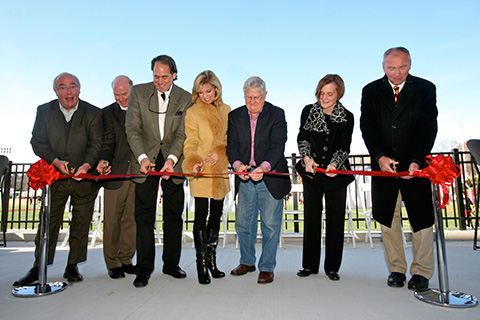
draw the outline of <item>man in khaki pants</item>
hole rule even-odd
[[[136,227],[134,212],[135,212],[135,184],[129,179],[114,179],[103,183],[105,204],[103,245],[104,257],[110,278],[116,279],[125,277],[125,273],[134,274],[135,269],[132,263],[132,258],[135,253]],[[102,109],[104,129],[103,144],[97,169],[98,173],[111,173],[117,175],[130,174],[133,155],[128,143],[125,131],[125,121],[130,91],[133,83],[127,76],[117,76],[111,84],[116,102]]]
[[[381,225],[386,259],[390,273],[386,284],[393,287],[403,287],[406,277],[407,266],[402,239],[400,202],[404,200],[413,234],[412,242],[414,259],[409,271],[412,275],[407,287],[412,290],[426,289],[434,270],[432,226],[434,222],[434,213],[430,181],[426,179],[412,177],[414,171],[424,168],[427,164],[424,159],[431,152],[437,132],[437,124],[436,89],[434,84],[426,80],[410,75],[411,59],[409,51],[402,47],[388,49],[384,54],[383,62],[384,77],[372,82],[363,88],[362,96],[360,125],[365,143],[371,156],[372,170],[379,170],[387,172],[408,171],[410,176],[399,178],[372,177],[372,188],[373,216]]]

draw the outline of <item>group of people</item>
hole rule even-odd
[[[126,76],[119,76],[111,82],[116,102],[101,110],[79,99],[80,81],[73,74],[63,73],[54,79],[53,87],[58,99],[38,107],[31,143],[35,154],[52,164],[63,174],[74,173],[73,178],[56,181],[52,187],[48,264],[52,264],[66,202],[70,196],[73,209],[70,227],[70,250],[64,277],[71,282],[83,280],[76,264],[86,260],[89,227],[99,184],[78,177],[79,173],[118,174],[160,172],[164,175],[151,175],[130,179],[112,179],[105,183],[104,254],[109,276],[114,279],[125,277],[125,273],[135,274],[134,287],[146,287],[155,266],[155,227],[158,189],[162,187],[164,228],[163,273],[179,279],[187,276],[180,266],[184,177],[173,173],[205,173],[189,177],[189,187],[195,200],[194,241],[198,282],[205,285],[226,275],[217,267],[216,254],[224,198],[230,189],[227,173],[230,165],[235,172],[235,191],[237,198],[235,226],[240,247],[240,262],[229,274],[239,276],[259,270],[257,282],[263,284],[273,282],[277,248],[282,225],[283,199],[292,189],[284,154],[287,137],[287,125],[284,110],[266,101],[266,83],[260,77],[249,77],[243,86],[245,105],[233,110],[223,102],[221,81],[211,70],[203,71],[196,77],[191,94],[173,83],[177,76],[176,62],[168,55],[160,55],[151,61],[153,82],[136,85]],[[322,212],[325,211],[326,242],[324,271],[330,280],[340,280],[347,187],[355,178],[337,174],[329,171],[350,169],[348,158],[355,117],[339,102],[346,90],[342,77],[329,73],[319,81],[315,92],[316,102],[305,107],[301,113],[299,134],[297,140],[301,158],[295,167],[302,176],[305,220],[302,268],[296,275],[306,277],[319,272],[320,264]],[[384,77],[365,86],[362,93],[360,127],[372,161],[372,169],[384,171],[407,170],[411,173],[426,166],[424,158],[431,151],[437,130],[436,87],[429,81],[410,75],[411,59],[408,49],[397,47],[385,51],[383,59]],[[410,267],[411,278],[407,287],[416,290],[427,288],[433,272],[433,210],[429,181],[409,176],[404,178],[372,178],[373,216],[381,225],[386,259],[390,273],[387,280],[388,286],[403,287],[407,268],[401,234],[401,203],[404,202],[413,231],[413,261]],[[40,234],[37,234],[34,266],[15,286],[32,284],[38,280],[38,247]],[[255,247],[259,216],[262,233],[262,253],[256,265]],[[325,174],[317,172],[317,168],[325,169]],[[136,252],[136,265],[131,261]]]

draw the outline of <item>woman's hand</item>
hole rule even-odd
[[[307,156],[306,155],[303,159],[305,166],[305,170],[310,173],[315,174],[316,170],[316,165],[314,161],[314,160]]]
[[[218,156],[215,152],[213,152],[205,155],[204,160],[205,163],[213,165],[218,162],[219,157]]]

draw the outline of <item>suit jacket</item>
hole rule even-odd
[[[133,158],[133,155],[128,143],[125,128],[126,111],[122,110],[116,102],[102,109],[103,115],[103,125],[104,129],[103,136],[103,143],[99,158],[99,160],[105,160],[109,162],[112,168],[111,174],[115,175],[120,174],[129,174],[129,168]],[[103,186],[107,189],[119,189],[123,183],[124,179],[114,179],[103,183]]]
[[[286,159],[284,155],[285,144],[287,139],[287,125],[284,112],[281,108],[274,106],[266,101],[262,111],[258,116],[255,138],[254,161],[258,165],[267,160],[271,165],[271,172],[277,172],[288,173],[288,167]],[[251,135],[249,114],[246,106],[242,106],[229,113],[227,136],[227,156],[231,164],[238,160],[245,164],[249,163],[251,156]],[[268,189],[274,198],[281,199],[290,192],[291,184],[289,176],[267,175],[266,174],[263,179]],[[236,193],[240,184],[245,182],[236,176]]]
[[[338,175],[334,177],[329,177],[324,174],[318,174],[312,175],[306,172],[303,158],[307,156],[314,160],[317,165],[321,168],[326,169],[329,164],[335,163],[338,170],[351,170],[348,156],[350,152],[350,147],[354,125],[354,119],[353,114],[349,111],[339,102],[335,106],[328,120],[320,104],[318,103],[308,105],[303,109],[301,117],[299,133],[297,137],[297,141],[300,153],[301,159],[296,166],[297,171],[301,174],[306,174],[312,177],[316,184],[322,185],[322,189],[326,191],[335,191],[346,187],[355,179],[350,175]]]
[[[97,161],[102,144],[102,113],[100,109],[80,99],[78,107],[71,120],[70,129],[68,139],[65,134],[65,119],[63,114],[60,110],[58,99],[37,107],[36,118],[32,133],[31,145],[35,154],[51,164],[55,158],[68,161],[70,168],[78,169],[82,164],[87,163],[92,167],[89,172],[94,173],[94,166]],[[70,181],[79,195],[87,193],[91,193],[92,186],[90,181],[83,180],[79,182],[72,180]]]
[[[130,145],[134,155],[135,161],[132,166],[132,174],[140,173],[140,165],[137,158],[142,154],[146,154],[151,162],[156,162],[159,152],[166,159],[170,153],[174,155],[179,159],[175,166],[175,172],[182,172],[183,150],[183,146],[185,138],[185,116],[187,109],[192,107],[191,94],[174,84],[170,96],[167,108],[164,126],[164,136],[162,140],[160,136],[158,116],[159,107],[158,102],[158,92],[152,82],[133,86],[131,90],[126,119],[126,128],[127,140]],[[177,184],[183,183],[183,179],[173,179]],[[135,181],[140,183],[144,182],[146,178],[135,179]]]
[[[360,125],[365,143],[369,151],[372,160],[372,170],[380,170],[378,159],[382,156],[386,156],[399,162],[397,171],[407,171],[410,164],[415,161],[422,168],[426,166],[425,157],[431,152],[437,132],[437,124],[436,89],[433,83],[415,76],[409,75],[395,105],[393,91],[386,76],[365,86],[362,93]],[[373,212],[375,219],[385,225],[390,226],[393,215],[397,193],[400,188],[407,209],[412,228],[416,231],[431,226],[433,222],[433,208],[431,204],[430,182],[426,179],[414,178],[409,180],[392,178],[373,178],[372,182]],[[414,203],[408,199],[423,194],[422,199]]]

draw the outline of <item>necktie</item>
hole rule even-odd
[[[161,96],[164,101],[165,101],[166,97],[165,93],[161,93]]]
[[[394,90],[395,92],[394,94],[395,104],[397,103],[399,92],[399,86],[394,86]]]

